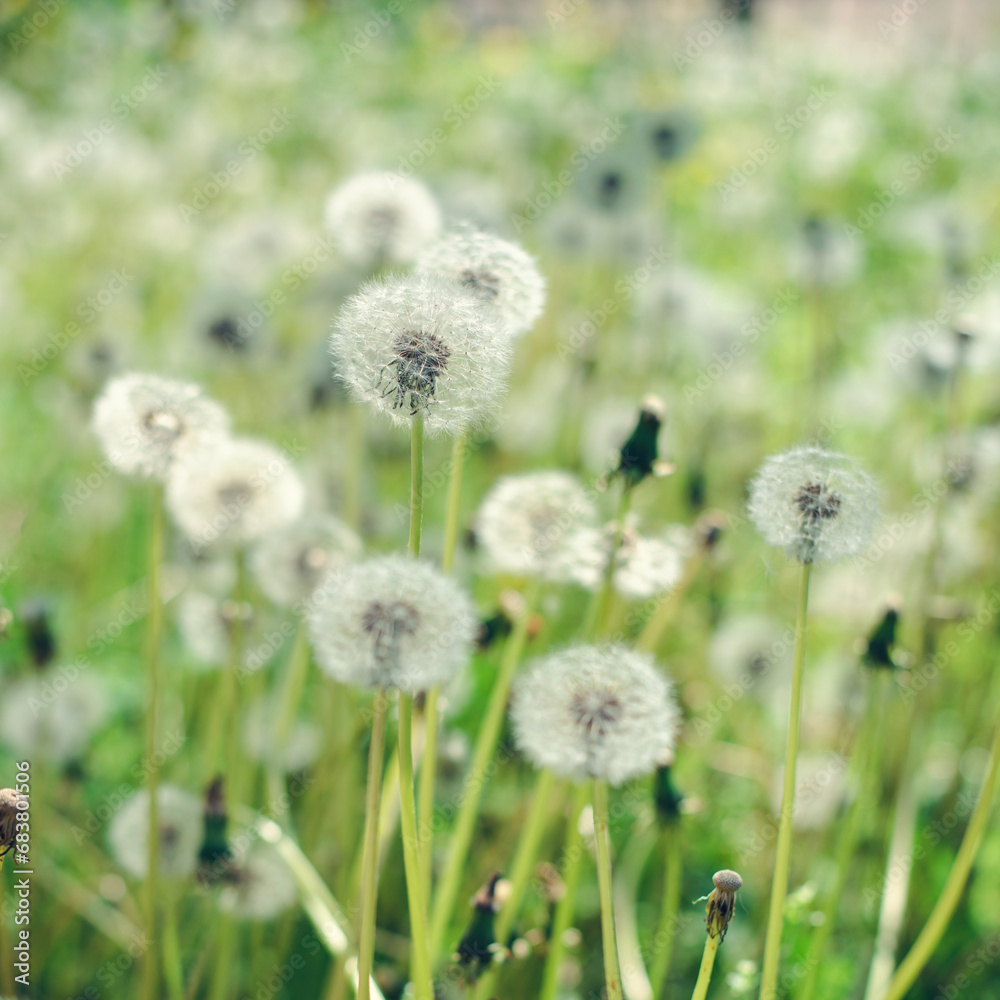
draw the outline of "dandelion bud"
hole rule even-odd
[[[632,488],[648,476],[653,475],[658,463],[658,434],[664,418],[663,402],[656,397],[650,396],[642,401],[637,425],[621,449],[619,460],[615,473],[623,476],[627,488]]]
[[[163,480],[179,448],[201,438],[228,434],[230,418],[222,406],[207,397],[198,385],[145,374],[127,374],[109,382],[93,407],[93,429],[109,462],[122,473]]]
[[[672,764],[661,764],[654,771],[653,788],[653,795],[658,819],[662,825],[667,826],[675,824],[680,819],[683,796],[677,791],[672,779]]]
[[[517,744],[538,768],[549,768],[557,774],[579,782],[589,778],[603,778],[615,785],[653,770],[665,752],[673,747],[679,714],[666,679],[657,669],[651,656],[616,645],[600,646],[579,645],[552,654],[539,661],[517,684],[510,710]]]
[[[731,870],[720,870],[713,875],[713,890],[708,897],[706,922],[709,936],[724,939],[728,927],[734,913],[736,892],[742,887],[743,881],[739,874]]]
[[[713,551],[720,539],[726,526],[726,519],[723,513],[715,511],[709,511],[700,517],[696,523],[694,533],[698,545],[707,552]]]
[[[458,434],[488,421],[497,411],[505,386],[512,350],[498,318],[484,310],[476,299],[438,279],[419,277],[370,281],[344,305],[331,334],[330,347],[337,372],[358,399],[374,406],[399,425],[408,426],[411,418],[422,413],[430,433]]]
[[[495,915],[500,906],[495,894],[497,883],[502,877],[499,872],[495,872],[488,881],[476,894],[473,901],[473,916],[459,943],[455,956],[455,961],[464,968],[470,982],[475,982],[484,967],[492,961],[494,954],[502,947],[495,941]]]
[[[891,606],[885,612],[881,620],[868,638],[862,657],[863,662],[870,667],[879,668],[895,669],[896,665],[893,654],[899,615],[897,608]]]
[[[232,853],[228,844],[227,836],[228,816],[224,793],[224,780],[219,776],[214,779],[206,790],[203,817],[203,834],[198,855],[198,879],[204,885],[208,886],[231,876]]]
[[[319,667],[340,682],[365,687],[397,688],[413,693],[450,680],[468,661],[478,627],[472,603],[461,588],[430,564],[400,556],[385,556],[358,563],[328,577],[313,595],[308,627]]]
[[[28,649],[35,667],[44,667],[54,658],[56,650],[56,641],[50,624],[48,607],[44,601],[36,600],[27,602],[21,606],[20,614],[24,624]]]
[[[160,874],[168,878],[186,878],[195,872],[198,861],[198,851],[201,840],[201,808],[197,798],[180,788],[170,785],[160,785],[157,789],[158,822],[160,842],[159,858]],[[112,821],[109,831],[109,842],[113,856],[119,865],[136,878],[143,879],[148,874],[149,804],[149,789],[141,789],[126,802]]]
[[[239,919],[250,921],[264,921],[272,919],[296,902],[297,894],[295,883],[282,857],[271,844],[257,843],[235,862],[220,894],[218,904],[222,911],[231,913]]]
[[[877,518],[878,491],[873,480],[846,456],[810,446],[803,446],[766,458],[749,488],[748,514],[767,543],[784,546],[789,557],[804,563],[839,560],[860,552],[869,541]]]
[[[351,178],[334,191],[327,200],[324,214],[327,228],[346,257],[358,264],[369,267],[412,262],[428,242],[436,237],[441,227],[440,209],[428,189],[419,182],[393,173],[362,173]]]
[[[240,545],[255,541],[292,523],[300,514],[304,501],[304,487],[287,454],[266,442],[250,439],[224,439],[181,450],[171,470],[166,489],[166,503],[171,515],[196,548],[212,545]]]
[[[465,226],[429,246],[421,255],[416,264],[418,272],[442,279],[472,295],[486,308],[495,310],[508,334],[513,337],[521,336],[531,328],[542,312],[545,300],[545,282],[532,258],[519,246],[491,234]]]

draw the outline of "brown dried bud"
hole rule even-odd
[[[739,874],[731,870],[722,870],[715,873],[713,880],[714,889],[708,898],[706,922],[709,936],[724,939],[729,924],[734,913],[736,892],[742,887],[743,881]]]

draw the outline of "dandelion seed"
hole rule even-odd
[[[511,714],[518,746],[536,765],[578,782],[590,777],[605,779],[615,785],[654,770],[666,751],[673,748],[679,715],[667,681],[656,668],[651,656],[616,645],[596,647],[583,645],[556,652],[538,662],[516,685]]]
[[[371,281],[346,303],[335,324],[330,343],[338,375],[350,386],[356,397],[388,415],[398,425],[408,426],[412,417],[423,413],[430,433],[459,433],[486,422],[498,409],[510,361],[511,348],[498,319],[483,310],[476,299],[437,279],[419,277]]]
[[[270,844],[257,843],[243,857],[235,860],[226,884],[220,892],[218,905],[221,910],[231,913],[239,919],[251,921],[264,921],[272,919],[296,902],[297,894],[295,883],[283,859]]]
[[[332,193],[326,203],[325,216],[327,228],[345,255],[354,262],[370,268],[387,263],[408,263],[414,260],[427,243],[437,236],[441,227],[440,209],[428,189],[418,181],[388,172],[360,174],[351,178]]]
[[[595,515],[594,505],[580,482],[568,473],[553,471],[531,473],[501,478],[492,489],[481,506],[476,519],[476,537],[491,571],[517,576],[536,576],[556,582],[575,580],[584,572],[589,561],[581,529],[592,528]]]
[[[178,525],[196,548],[212,545],[238,545],[253,542],[292,523],[300,514],[304,500],[304,487],[286,453],[263,441],[225,438],[181,450],[171,470],[166,487],[167,508]]]
[[[545,282],[534,261],[520,246],[471,227],[463,227],[428,247],[421,255],[416,264],[418,272],[443,279],[475,296],[486,308],[495,309],[509,334],[516,338],[529,330],[541,314],[545,300]]]
[[[269,599],[281,606],[291,606],[308,598],[324,577],[362,555],[362,542],[348,526],[329,514],[311,514],[263,539],[251,553],[250,566],[258,586]]]
[[[472,604],[460,587],[429,564],[399,556],[384,556],[350,566],[328,577],[313,594],[308,628],[320,668],[341,682],[364,687],[393,687],[415,693],[450,679],[467,663],[479,628]]]
[[[198,862],[198,852],[202,834],[201,805],[197,797],[174,785],[160,785],[157,790],[158,825],[160,841],[159,860],[161,876],[167,878],[187,878],[195,872]],[[149,870],[149,789],[141,789],[128,799],[111,823],[108,835],[112,854],[118,864],[137,879],[145,879]]]
[[[839,560],[861,552],[869,541],[877,518],[878,491],[872,479],[848,457],[816,447],[802,446],[768,458],[761,466],[749,489],[748,514],[767,543],[784,546],[789,557],[804,563]]]
[[[219,404],[206,397],[197,385],[144,374],[128,374],[110,381],[94,405],[93,428],[110,463],[122,473],[163,480],[179,448],[210,435],[227,434],[229,427],[229,416]]]

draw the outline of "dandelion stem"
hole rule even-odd
[[[705,1000],[711,978],[720,938],[708,933],[698,977],[692,996],[692,1000]]]
[[[412,418],[411,431],[411,469],[410,514],[408,553],[415,558],[420,555],[423,506],[424,421],[423,414],[419,413]]]
[[[379,816],[384,759],[387,706],[388,700],[385,693],[380,689],[375,692],[365,800],[365,816],[358,938],[358,1000],[370,1000],[370,979],[373,966],[378,876]]]
[[[608,1000],[622,1000],[623,996],[619,963],[613,902],[607,781],[596,777],[593,782],[593,799],[594,821],[601,918],[605,981]]]
[[[164,517],[162,487],[155,485],[152,494],[147,576],[148,619],[147,624],[147,661],[149,673],[149,685],[146,727],[146,763],[149,806],[148,870],[145,888],[146,929],[148,941],[143,981],[143,996],[150,1000],[156,1000],[159,992],[159,939],[156,916],[158,895],[159,855],[160,846],[158,804],[159,769],[155,764],[157,747],[160,681],[160,653],[162,622],[161,576],[164,544]]]
[[[804,562],[801,568],[797,613],[795,650],[794,655],[788,732],[785,760],[781,810],[774,873],[773,877],[761,980],[760,1000],[774,1000],[776,993],[784,907],[787,890],[792,834],[792,813],[794,804],[796,763],[798,750],[803,675],[804,671],[809,585],[812,563]]]
[[[276,816],[282,816],[287,810],[287,797],[281,793],[284,789],[284,754],[308,675],[309,651],[307,632],[304,621],[300,621],[286,668],[281,694],[281,700],[275,722],[274,736],[276,753],[272,757],[270,765],[270,785],[277,798],[272,798],[272,810]]]
[[[444,544],[442,556],[442,570],[446,573],[450,573],[453,567],[461,521],[461,498],[466,442],[465,434],[459,434],[454,438],[449,479],[445,523]]]
[[[556,905],[539,1000],[553,1000],[557,992],[566,932],[569,928],[574,914],[576,890],[579,876],[581,859],[585,851],[579,827],[580,816],[590,797],[590,788],[585,782],[577,786],[568,817],[566,839],[561,869],[563,884],[563,894]]]
[[[172,886],[167,889],[165,897],[166,902],[163,932],[163,951],[165,979],[170,1000],[184,1000],[184,982],[182,958],[178,934],[177,899],[177,890]]]
[[[901,1000],[908,992],[940,941],[958,905],[980,846],[993,804],[1000,767],[1000,714],[998,714],[988,766],[982,783],[979,797],[944,887],[925,925],[907,956],[897,969],[882,1000]]]
[[[658,647],[664,632],[672,620],[681,601],[696,576],[705,557],[706,551],[705,547],[699,546],[695,553],[687,560],[681,579],[668,593],[662,596],[653,614],[645,624],[635,643],[635,649],[652,653]]]
[[[582,635],[591,640],[602,632],[605,626],[613,590],[613,582],[618,554],[624,537],[625,523],[631,503],[632,488],[625,480],[615,516],[615,528],[600,587],[591,601]]]
[[[400,691],[399,700],[398,751],[400,774],[401,826],[410,921],[411,947],[411,973],[416,1000],[433,1000],[433,989],[427,935],[427,918],[421,880],[413,781],[412,736],[412,695]]]
[[[655,957],[651,971],[651,982],[655,996],[662,995],[669,970],[674,936],[676,932],[681,893],[682,871],[682,860],[680,826],[674,823],[664,829],[661,836],[665,860],[664,885],[660,916],[655,939],[656,944]]]
[[[467,857],[491,756],[495,751],[504,716],[511,684],[526,643],[528,626],[537,598],[537,583],[532,582],[522,610],[505,645],[486,711],[479,728],[471,765],[465,783],[464,794],[451,836],[448,859],[434,902],[431,918],[430,953],[432,958],[438,955],[444,941],[467,862]]]

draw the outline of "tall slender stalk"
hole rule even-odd
[[[605,779],[595,778],[593,782],[593,803],[597,866],[600,902],[605,982],[608,1000],[622,1000],[623,996],[617,944],[613,902],[608,799],[608,787]]]
[[[658,646],[665,630],[672,620],[681,601],[694,579],[705,557],[707,550],[704,546],[700,546],[687,561],[681,578],[672,590],[663,596],[653,614],[645,624],[636,641],[635,646],[639,651],[654,652]]]
[[[940,941],[957,907],[981,843],[993,804],[1000,767],[1000,715],[998,715],[987,770],[982,783],[979,797],[944,887],[926,923],[909,952],[894,974],[882,1000],[903,1000]]]
[[[785,758],[782,799],[775,865],[773,877],[761,979],[760,1000],[774,1000],[776,993],[784,907],[787,891],[792,835],[792,814],[794,803],[796,762],[798,752],[802,689],[804,669],[809,585],[812,564],[806,561],[801,567],[797,612],[796,633],[788,733]]]
[[[698,978],[692,996],[692,1000],[705,1000],[710,982],[718,947],[720,942],[719,938],[709,934],[707,936]]]
[[[149,806],[148,870],[145,888],[145,906],[147,949],[143,980],[143,996],[149,1000],[156,1000],[159,992],[159,936],[157,928],[157,914],[160,838],[159,834],[158,803],[159,769],[156,765],[160,687],[160,653],[162,621],[161,575],[164,545],[164,517],[162,487],[158,484],[153,487],[146,580],[148,608],[146,653],[149,681],[146,726],[146,763]]]
[[[424,423],[423,413],[418,413],[411,421],[411,470],[410,493],[410,516],[408,546],[408,553],[413,557],[420,556],[423,506]]]
[[[177,899],[178,894],[175,886],[169,886],[165,895],[165,913],[163,929],[164,974],[169,1000],[184,1000],[185,994],[182,958],[178,932]]]
[[[662,831],[661,838],[664,854],[664,883],[660,915],[655,940],[658,945],[650,974],[650,979],[655,997],[660,996],[664,990],[669,969],[681,897],[682,867],[680,823],[672,823]]]
[[[625,523],[631,504],[633,488],[625,479],[615,517],[615,528],[601,583],[590,603],[583,630],[584,637],[591,639],[598,635],[604,629],[613,591],[613,581],[619,552],[624,537]]]
[[[274,742],[276,751],[269,766],[269,783],[271,788],[273,813],[282,817],[287,810],[287,798],[282,793],[284,789],[284,764],[283,755],[293,724],[308,674],[309,658],[308,638],[305,622],[301,621],[298,626],[286,669],[274,725]]]
[[[479,728],[470,768],[465,783],[464,794],[450,839],[448,859],[434,901],[431,918],[430,952],[433,959],[441,950],[466,868],[467,858],[490,759],[494,752],[502,725],[511,684],[526,643],[529,622],[537,597],[537,583],[532,582],[522,610],[505,645],[486,711]]]

